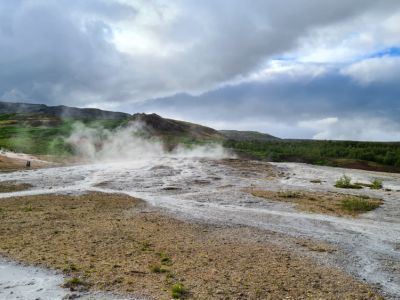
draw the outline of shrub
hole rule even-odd
[[[351,181],[351,177],[344,175],[336,181],[335,186],[335,187],[340,188],[357,189],[361,189],[362,187],[361,185],[357,184],[352,184]]]
[[[372,189],[381,189],[383,188],[383,184],[381,180],[376,179],[372,181],[370,187]]]

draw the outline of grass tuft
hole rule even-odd
[[[162,266],[158,265],[151,265],[150,268],[151,272],[154,273],[168,273],[169,271],[168,269]]]
[[[351,181],[351,177],[344,175],[336,181],[335,186],[335,187],[339,188],[356,189],[362,189],[362,187],[361,185],[356,183],[357,184],[352,184]]]
[[[84,289],[88,288],[89,286],[89,284],[85,281],[80,278],[76,277],[72,277],[74,278],[66,279],[63,285],[64,288],[68,288],[72,290],[76,290],[77,288]]]
[[[372,189],[378,190],[383,188],[383,184],[382,180],[374,179],[371,183],[370,189],[371,188]]]
[[[353,197],[348,199],[342,200],[341,205],[342,208],[348,211],[358,213],[367,212],[377,208],[380,206],[381,202],[376,200],[365,199],[358,197]]]
[[[161,252],[163,253],[158,254],[160,255],[160,261],[162,265],[168,265],[166,266],[172,265],[172,261],[170,257],[165,253]]]
[[[172,286],[171,291],[172,292],[171,294],[173,299],[181,299],[185,292],[185,289],[183,284],[181,283],[176,283]]]

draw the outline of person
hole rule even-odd
[[[29,168],[31,167],[31,162],[28,160],[26,163],[26,167]]]

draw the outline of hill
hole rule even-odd
[[[106,111],[98,109],[92,108],[82,108],[70,107],[62,105],[58,106],[49,106],[42,104],[17,103],[7,102],[0,102],[0,114],[13,114],[36,115],[51,117],[61,118],[82,119],[93,119],[102,120],[107,119],[111,120],[128,118],[130,115],[126,113],[118,112]]]
[[[400,172],[400,143],[357,142],[353,141],[285,140],[266,134],[253,131],[217,130],[204,126],[183,121],[164,118],[156,114],[149,114],[139,113],[132,115],[125,113],[106,111],[88,108],[78,108],[63,106],[50,106],[39,104],[0,102],[0,147],[8,150],[30,154],[72,155],[74,151],[66,141],[73,131],[75,122],[82,122],[88,127],[95,129],[103,128],[111,131],[126,127],[133,122],[139,122],[143,124],[142,132],[144,136],[161,138],[167,149],[172,149],[179,144],[200,144],[212,142],[220,142],[226,147],[232,149],[244,157],[280,162],[287,161],[297,162],[389,172]]]
[[[212,129],[212,128],[188,122],[164,118],[156,114],[137,113],[133,115],[130,118],[131,121],[140,122],[145,125],[145,130],[150,134],[156,136],[167,137],[165,136],[174,137],[185,137],[195,139],[216,140],[220,140],[224,139],[223,135],[216,130]]]
[[[262,133],[255,131],[247,131],[227,130],[219,130],[219,133],[223,135],[226,138],[231,140],[240,141],[269,141],[280,140],[279,138],[268,134]]]
[[[223,141],[224,137],[217,131],[211,128],[192,123],[164,118],[156,114],[148,114],[140,113],[132,115],[125,113],[105,111],[99,109],[81,108],[62,106],[50,106],[39,104],[0,102],[0,148],[24,153],[37,154],[69,155],[73,150],[64,142],[74,129],[74,123],[79,122],[83,123],[88,127],[114,130],[120,127],[125,127],[134,122],[139,122],[143,124],[142,133],[147,136],[161,138],[167,147],[171,149],[179,143],[190,144],[195,144],[219,141]]]

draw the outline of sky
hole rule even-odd
[[[333,1],[309,0],[165,0],[1,0],[0,5],[0,100],[5,101],[89,107],[128,112],[154,112],[166,117],[201,123],[219,129],[255,130],[286,138],[341,139],[387,141],[400,141],[400,0],[337,0]]]

